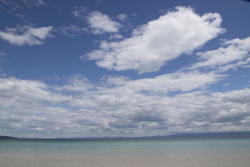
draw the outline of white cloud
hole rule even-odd
[[[60,86],[56,86],[55,89],[60,91],[81,92],[86,91],[94,87],[90,84],[87,78],[84,77],[78,74],[73,76],[68,79],[67,84]]]
[[[10,44],[22,46],[23,45],[31,45],[29,46],[36,45],[41,45],[44,41],[47,38],[51,36],[51,32],[53,28],[52,26],[45,27],[41,27],[35,28],[28,26],[23,26],[25,27],[7,28],[6,31],[0,31],[0,38],[10,43]]]
[[[43,0],[24,0],[14,1],[4,0],[0,0],[0,4],[1,4],[5,7],[13,7],[15,9],[19,9],[19,10],[24,8],[27,7],[35,7],[47,5],[45,4],[47,3]]]
[[[211,93],[202,91],[198,91],[189,93],[183,93],[172,96],[153,94],[138,93],[134,92],[131,95],[128,90],[120,92],[114,87],[110,88],[105,86],[100,89],[90,90],[80,90],[82,94],[67,93],[63,95],[60,91],[56,93],[43,83],[35,81],[19,80],[10,78],[1,83],[0,106],[1,113],[0,122],[0,130],[1,134],[6,134],[29,137],[61,137],[84,136],[129,136],[152,135],[163,135],[181,132],[212,132],[235,131],[249,130],[250,116],[249,89],[238,90],[221,93]],[[32,88],[28,95],[25,90]],[[43,91],[47,92],[40,95]],[[119,78],[126,82],[126,80]]]
[[[92,30],[92,32],[96,34],[109,33],[113,33],[118,32],[121,27],[121,24],[112,20],[109,16],[98,11],[94,11],[90,13],[87,18],[89,25]]]
[[[30,20],[30,15],[27,14],[27,9],[42,7],[48,5],[48,1],[42,0],[0,0],[0,4],[1,12],[5,12],[9,14],[13,15],[20,18],[23,22],[30,22],[27,20]]]
[[[196,70],[182,69],[176,72],[156,76],[149,78],[136,79],[120,76],[107,76],[101,79],[99,83],[91,83],[85,76],[77,75],[67,78],[58,84],[49,85],[41,81],[28,80],[13,78],[0,78],[0,134],[24,137],[58,137],[93,136],[132,136],[155,135],[164,135],[183,132],[217,132],[250,130],[250,88],[224,92],[211,92],[207,88],[228,76],[221,73],[222,68],[234,68],[250,63],[249,52],[249,38],[225,41],[224,46],[217,50],[199,53],[201,61],[194,65]],[[103,23],[98,21],[91,27],[95,33],[114,32],[110,35],[118,41],[114,42],[102,42],[99,49],[89,54],[90,58],[96,60],[98,65],[109,69],[121,70],[134,69],[140,73],[156,71],[170,60],[174,59],[182,54],[191,52],[224,31],[220,26],[221,19],[218,13],[208,13],[201,16],[197,14],[190,8],[180,7],[175,10],[134,30],[131,37],[121,40],[118,32],[120,27],[110,26],[113,21],[106,15],[94,11],[93,15],[105,18]],[[13,44],[20,45],[36,45],[40,44],[49,37],[52,27],[42,27],[38,28],[28,27],[8,28],[0,33],[1,38]],[[216,67],[216,71],[201,72],[200,67]],[[80,27],[71,26],[72,31],[81,31]],[[101,23],[103,26],[95,25]]]
[[[216,68],[220,71],[226,71],[232,69],[234,69],[241,66],[246,65],[250,63],[250,37],[247,38],[243,39],[241,39],[225,40],[222,45],[224,45],[223,46],[215,50],[208,51],[204,52],[200,52],[196,55],[200,56],[200,61],[190,67],[193,69],[196,68],[204,68],[202,67],[211,68]]]
[[[6,55],[8,54],[4,53],[6,52],[0,51],[0,76],[4,74],[2,74],[3,72],[3,68],[2,67],[4,63],[6,60]]]
[[[235,90],[224,93],[214,93],[216,96],[221,98],[225,100],[226,101],[228,101],[240,103],[249,103],[250,101],[250,89],[243,89],[241,90],[236,90],[235,92]]]
[[[39,81],[23,80],[18,79],[14,78],[0,78],[0,85],[1,97],[6,98],[6,100],[15,101],[23,101],[27,100],[36,101],[47,101],[54,102],[62,100],[61,96],[58,96],[52,92],[48,91],[49,87],[44,83]]]
[[[79,7],[74,7],[73,12],[72,10],[71,14],[76,17],[81,17],[85,16],[86,12],[87,12],[87,8],[84,6],[77,6]]]
[[[57,28],[56,32],[57,31],[58,31],[62,33],[64,35],[69,37],[73,37],[80,33],[87,32],[89,31],[88,28],[72,24],[70,25]]]
[[[109,40],[119,40],[123,38],[123,36],[119,34],[112,34],[111,36],[110,34]]]
[[[14,78],[2,78],[0,81],[0,133],[17,136],[34,137],[61,137],[84,136],[129,136],[152,135],[163,135],[181,132],[225,131],[232,130],[243,130],[248,128],[250,111],[249,110],[248,89],[231,92],[221,93],[210,93],[201,89],[208,85],[220,80],[222,76],[210,73],[205,73],[195,72],[191,73],[183,72],[163,75],[158,77],[133,80],[123,77],[106,77],[101,83],[97,84],[90,83],[87,79],[79,75],[72,77],[63,85],[49,85],[40,81],[22,80]]]
[[[188,53],[201,46],[208,41],[214,38],[219,34],[225,31],[220,26],[222,20],[219,14],[215,13],[207,13],[201,16],[197,15],[191,8],[179,7],[175,10],[164,15],[155,20],[151,21],[146,24],[135,29],[129,38],[116,42],[102,42],[97,50],[90,52],[87,56],[92,60],[97,60],[97,64],[98,66],[112,70],[130,70],[128,69],[136,70],[140,73],[153,72],[158,70],[169,61],[176,58],[184,53]]]
[[[117,18],[121,21],[126,21],[128,19],[128,15],[127,15],[123,13],[124,14],[121,14],[117,15]]]
[[[152,78],[147,78],[135,80],[129,80],[125,83],[123,79],[123,86],[120,87],[121,91],[127,91],[125,90],[136,92],[142,92],[144,91],[150,93],[157,93],[164,94],[175,91],[179,91],[184,92],[189,91],[200,88],[203,88],[220,80],[225,76],[217,74],[211,73],[202,73],[194,71],[191,72],[178,72],[170,74],[160,75],[156,77]]]

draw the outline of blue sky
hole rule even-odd
[[[250,131],[250,59],[249,55],[250,49],[250,2],[242,0],[201,1],[197,0],[173,0],[123,1],[119,0],[71,1],[61,0],[57,1],[35,0],[0,0],[0,134],[24,137],[59,137],[94,136],[134,136],[165,135],[179,133],[242,131]]]

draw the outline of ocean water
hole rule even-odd
[[[67,140],[0,140],[0,167],[250,167],[250,139],[243,138],[241,139],[199,139],[177,140],[129,140],[101,141]]]

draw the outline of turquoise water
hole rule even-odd
[[[0,140],[0,167],[58,167],[105,167],[122,166],[135,167],[152,166],[177,167],[197,167],[216,167],[220,166],[225,167],[250,167],[250,139],[203,139],[197,140],[191,139],[193,140],[136,140],[132,141],[128,140],[106,141],[55,140]]]

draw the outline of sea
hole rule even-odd
[[[61,140],[34,140],[30,139],[14,140],[0,140],[0,167],[250,167],[250,138],[204,139],[148,139],[126,140]]]

